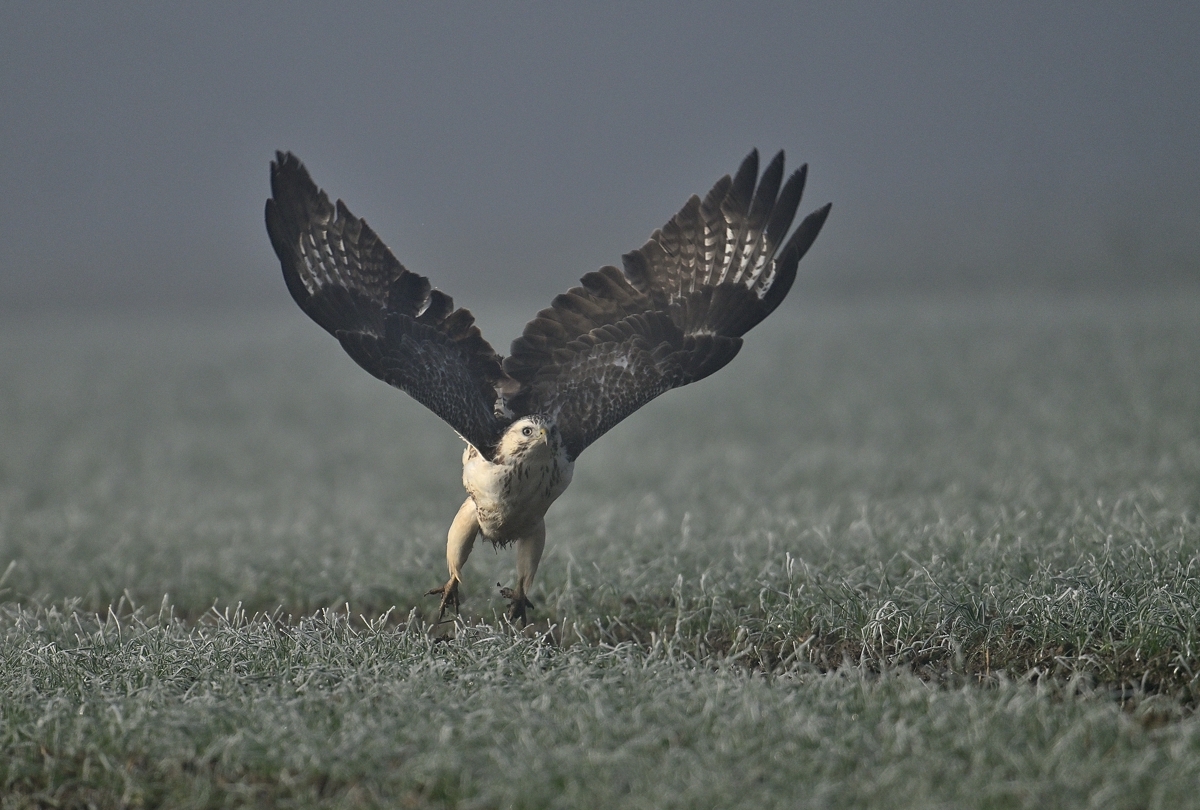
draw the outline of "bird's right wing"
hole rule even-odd
[[[752,151],[734,176],[720,178],[702,202],[696,195],[640,249],[624,255],[624,272],[610,266],[583,276],[582,285],[558,296],[527,325],[504,362],[505,371],[522,386],[507,402],[514,414],[543,413],[555,418],[571,458],[640,407],[667,390],[702,379],[727,364],[742,347],[741,336],[772,312],[781,302],[794,281],[798,263],[818,235],[831,207],[827,205],[807,216],[785,242],[800,201],[806,177],[805,165],[783,182],[783,152],[779,153],[758,178],[758,151]]]
[[[316,187],[302,163],[292,153],[279,153],[271,166],[272,198],[267,200],[265,213],[268,232],[292,297],[311,318],[336,337],[350,356],[371,374],[404,391],[430,409],[489,458],[507,421],[496,418],[497,387],[509,382],[498,355],[483,338],[468,309],[453,309],[453,299],[432,287],[427,279],[405,269],[365,222],[353,216],[340,199],[334,207],[327,195]]]

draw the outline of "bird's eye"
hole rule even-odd
[[[533,429],[527,426],[522,429],[522,435],[527,437],[533,435]]]

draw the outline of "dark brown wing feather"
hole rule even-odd
[[[584,275],[581,285],[559,296],[527,325],[503,367],[521,387],[507,403],[516,416],[537,412],[554,416],[572,459],[621,420],[666,390],[699,380],[729,363],[741,347],[741,336],[777,308],[794,281],[798,263],[818,235],[831,207],[827,205],[807,216],[783,244],[799,205],[806,177],[805,165],[783,182],[783,152],[776,155],[759,179],[757,150],[742,162],[736,176],[720,178],[703,201],[696,196],[640,249],[623,256],[624,273],[612,266]]]
[[[507,421],[495,417],[497,386],[508,382],[498,355],[483,338],[468,309],[453,309],[453,299],[432,287],[427,279],[406,270],[364,221],[354,217],[339,199],[335,207],[324,192],[318,189],[299,160],[290,153],[279,153],[271,166],[272,198],[265,203],[267,228],[290,294],[310,317],[337,338],[350,356],[372,375],[410,394],[448,423],[469,442],[489,457]]]

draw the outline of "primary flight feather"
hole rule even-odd
[[[464,440],[463,483],[467,493],[446,538],[449,581],[429,593],[441,594],[441,613],[458,603],[459,576],[478,535],[499,546],[517,546],[516,588],[504,590],[511,620],[525,620],[529,592],[545,543],[544,513],[570,482],[575,460],[587,446],[660,393],[704,378],[727,364],[742,347],[742,335],[774,311],[791,287],[800,260],[816,238],[831,208],[828,204],[808,215],[785,241],[801,199],[808,167],[802,166],[783,181],[784,157],[780,151],[759,176],[757,150],[745,158],[734,177],[720,178],[703,200],[695,196],[639,249],[623,255],[623,271],[609,265],[582,277],[580,286],[558,296],[527,325],[504,359],[485,341],[470,312],[401,264],[366,223],[352,215],[340,199],[333,205],[294,154],[280,152],[271,166],[272,197],[266,203],[266,226],[289,291],[304,312],[334,336],[353,359],[373,375],[411,395],[453,427]]]

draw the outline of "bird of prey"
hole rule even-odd
[[[460,575],[478,535],[499,547],[516,544],[516,587],[503,589],[510,621],[526,621],[530,589],[544,548],[546,511],[570,484],[575,461],[588,446],[630,414],[668,390],[703,379],[730,362],[742,346],[742,336],[779,306],[795,279],[798,263],[815,240],[831,208],[828,204],[808,215],[786,240],[802,196],[808,166],[801,166],[784,181],[784,155],[778,152],[759,177],[757,149],[747,156],[733,177],[721,177],[703,199],[695,196],[639,249],[623,255],[623,271],[609,265],[583,276],[580,285],[558,296],[527,325],[502,358],[483,337],[472,316],[422,276],[405,269],[364,220],[355,217],[340,199],[333,205],[294,154],[278,152],[270,172],[272,194],[265,211],[267,229],[289,291],[302,310],[337,339],[348,354],[369,373],[411,395],[450,425],[464,441],[463,484],[467,494],[446,536],[449,581],[428,593],[441,596],[439,621],[449,607],[458,608]]]

